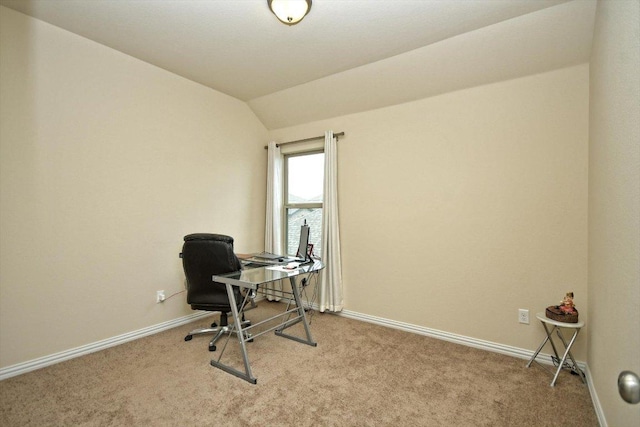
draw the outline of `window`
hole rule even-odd
[[[295,256],[298,248],[300,229],[305,220],[310,227],[309,243],[313,245],[313,254],[321,257],[321,239],[324,166],[324,152],[309,152],[284,155],[284,213],[285,217],[284,222],[285,242],[287,255]]]

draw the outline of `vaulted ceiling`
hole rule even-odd
[[[299,24],[291,27],[281,24],[269,11],[266,0],[0,0],[0,4],[82,36],[246,102],[268,129],[275,129],[406,102],[465,88],[552,70],[587,62],[590,56],[596,0],[314,0],[310,14]]]

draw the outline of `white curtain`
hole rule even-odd
[[[328,130],[325,134],[324,155],[325,160],[324,173],[324,188],[322,234],[322,257],[325,267],[321,272],[320,291],[320,311],[323,312],[327,310],[337,312],[343,310],[343,300],[340,243],[338,208],[337,179],[337,141],[332,132]]]
[[[282,254],[282,240],[283,180],[283,159],[279,148],[274,141],[268,143],[267,187],[266,210],[265,237],[265,251],[276,254]],[[267,292],[267,300],[280,300],[282,293],[275,290],[272,292]],[[282,290],[282,282],[280,281],[273,284],[273,288]]]

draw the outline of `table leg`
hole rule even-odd
[[[560,370],[564,364],[568,355],[573,364],[573,368],[576,370],[582,381],[582,382],[586,384],[586,379],[584,376],[584,374],[577,364],[570,350],[572,346],[576,339],[580,329],[576,329],[569,343],[567,344],[565,339],[559,329],[557,333],[564,346],[566,350],[563,356],[563,358],[559,365],[559,368],[550,386],[554,386]]]
[[[240,371],[232,367],[222,363],[218,360],[211,360],[211,365],[234,375],[251,383],[256,384],[257,380],[252,374],[245,343],[245,333],[243,330],[241,321],[232,285],[230,284],[226,284],[226,288],[234,319],[234,326],[237,332],[236,334],[239,342],[244,363],[245,368],[245,372]]]
[[[549,340],[550,339],[548,333],[547,335],[537,349],[533,355],[530,359],[526,366],[528,368],[530,367],[532,363],[535,359],[544,346]]]
[[[555,355],[556,359],[560,359],[559,355],[552,337],[554,332],[554,331],[558,331],[558,334],[560,331],[557,326],[554,325],[550,332],[547,327],[547,325],[543,322],[541,322],[546,332]]]
[[[317,343],[313,340],[300,295],[296,282],[294,277],[290,277],[290,282],[295,302],[296,303],[298,316],[295,320],[289,322],[285,322],[280,328],[276,329],[275,334],[281,336],[316,347]],[[290,335],[283,333],[285,329],[301,321],[302,321],[303,323],[307,339],[306,340]]]

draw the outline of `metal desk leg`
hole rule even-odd
[[[281,336],[315,347],[317,344],[312,337],[309,326],[296,282],[294,277],[290,277],[290,282],[297,309],[298,317],[293,321],[284,323],[280,328],[276,329],[275,334]],[[307,339],[306,340],[290,335],[283,333],[284,330],[300,322],[301,320],[303,323]]]
[[[243,331],[242,324],[238,310],[236,301],[232,285],[226,283],[226,288],[234,319],[234,326],[237,332],[237,335],[240,346],[245,368],[245,372],[244,373],[232,367],[222,363],[218,360],[211,360],[211,365],[225,371],[249,382],[255,384],[257,383],[257,379],[252,374],[245,343],[245,332]]]

